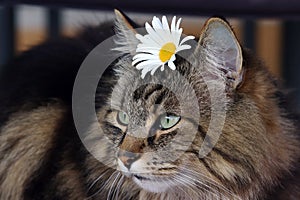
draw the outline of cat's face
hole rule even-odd
[[[170,187],[180,184],[180,175],[182,170],[196,164],[193,160],[199,148],[194,149],[192,146],[199,147],[201,146],[198,132],[199,116],[193,114],[195,110],[199,110],[198,102],[198,98],[193,101],[192,94],[189,93],[188,83],[181,83],[180,77],[167,75],[172,72],[166,70],[160,73],[169,81],[160,82],[157,77],[152,77],[147,80],[141,80],[139,73],[129,70],[123,73],[113,90],[113,93],[108,101],[110,104],[110,109],[106,111],[103,130],[107,130],[108,137],[113,141],[114,154],[117,164],[117,169],[121,170],[142,188],[154,192],[160,192],[164,191]],[[205,93],[206,89],[205,85],[198,84],[199,89]],[[169,89],[166,85],[172,85]]]

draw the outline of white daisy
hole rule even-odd
[[[160,66],[163,72],[165,63],[173,70],[177,69],[174,63],[176,58],[175,54],[183,50],[189,49],[192,47],[190,45],[182,44],[187,41],[196,38],[193,36],[187,36],[180,41],[181,36],[183,29],[179,27],[181,21],[181,17],[176,23],[176,16],[174,16],[171,23],[171,27],[170,28],[166,17],[164,16],[162,17],[162,21],[154,15],[152,22],[152,28],[146,21],[145,27],[148,34],[144,35],[136,34],[136,38],[142,42],[138,44],[136,50],[137,54],[133,58],[132,65],[136,65],[137,70],[142,70],[142,74],[141,77],[144,78],[147,73],[151,71],[152,76]]]

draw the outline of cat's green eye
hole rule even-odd
[[[163,115],[162,117],[161,115],[160,122],[160,127],[163,129],[169,129],[176,125],[180,120],[181,119],[180,116],[172,115]]]
[[[117,117],[117,121],[122,125],[127,126],[129,123],[129,117],[126,112],[120,111],[119,110]]]

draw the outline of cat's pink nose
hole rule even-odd
[[[121,160],[125,167],[127,167],[129,170],[132,164],[133,163],[141,157],[140,153],[134,153],[120,149],[118,153],[118,158]]]

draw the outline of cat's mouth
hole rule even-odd
[[[142,176],[138,175],[133,175],[133,177],[141,181],[146,180],[147,180],[151,181],[152,179]]]
[[[141,188],[150,192],[158,193],[165,192],[169,188],[172,186],[174,186],[174,183],[169,179],[171,178],[156,176],[152,176],[150,177],[138,174],[132,174],[132,180]]]

